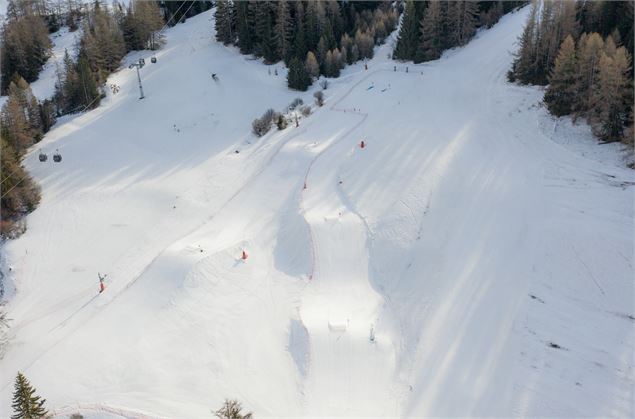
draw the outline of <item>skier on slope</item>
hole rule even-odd
[[[104,280],[106,279],[107,275],[108,274],[106,274],[102,276],[98,271],[99,285],[100,289],[99,293],[102,293],[105,289],[105,285]]]

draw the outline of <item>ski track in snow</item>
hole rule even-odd
[[[224,398],[237,398],[258,417],[581,416],[633,416],[633,334],[632,290],[633,172],[619,167],[615,150],[594,158],[593,145],[569,145],[583,129],[567,124],[556,126],[539,106],[540,89],[509,85],[505,79],[515,41],[527,16],[527,8],[506,16],[463,48],[448,51],[440,60],[416,66],[387,60],[395,34],[375,54],[366,72],[361,64],[347,67],[325,92],[328,101],[300,124],[255,140],[245,133],[251,120],[268,107],[282,108],[296,96],[311,100],[313,90],[299,95],[285,89],[284,69],[278,77],[268,76],[265,66],[213,41],[211,11],[169,30],[167,46],[156,53],[159,62],[142,70],[147,99],[136,101],[136,74],[123,69],[108,79],[122,88],[91,113],[62,119],[37,148],[60,148],[66,159],[60,166],[38,164],[33,149],[25,164],[43,186],[43,203],[30,217],[27,234],[4,247],[18,292],[8,301],[12,342],[1,364],[0,416],[7,415],[14,371],[23,370],[49,402],[56,418],[80,411],[87,418],[201,417],[220,405]],[[96,271],[110,273],[106,291],[97,297]],[[125,64],[147,54],[139,51],[126,57]],[[46,72],[37,91],[47,92]],[[209,72],[219,73],[219,83],[209,81]],[[247,93],[259,89],[259,99]],[[250,257],[240,261],[243,248]]]

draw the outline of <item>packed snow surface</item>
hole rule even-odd
[[[281,110],[297,96],[311,104],[313,94],[288,91],[282,66],[268,67],[214,41],[211,11],[167,31],[167,43],[150,65],[149,53],[133,54],[107,84],[120,86],[94,111],[60,121],[24,162],[43,188],[42,204],[28,219],[28,232],[3,247],[10,276],[6,308],[12,320],[11,343],[0,365],[0,417],[9,416],[13,377],[22,370],[59,417],[81,410],[87,417],[207,417],[227,398],[237,398],[258,417],[577,416],[634,416],[633,206],[635,175],[623,165],[617,151],[590,158],[602,145],[567,147],[578,128],[551,119],[540,104],[541,90],[507,84],[505,77],[528,9],[506,16],[463,48],[447,52],[441,60],[417,66],[388,60],[394,40],[379,48],[365,71],[363,65],[350,66],[325,90],[326,104],[295,124],[257,139],[250,132],[250,122],[268,108]],[[138,101],[136,73],[125,65],[143,55],[148,63],[141,71],[146,98]],[[50,153],[59,148],[63,163],[37,162],[38,148]],[[108,273],[105,293],[98,294],[97,272]]]

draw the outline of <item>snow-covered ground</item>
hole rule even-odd
[[[51,40],[53,44],[51,51],[51,55],[43,67],[37,80],[30,84],[34,95],[40,100],[50,99],[55,94],[55,84],[58,78],[57,73],[58,66],[63,75],[64,67],[64,57],[66,50],[72,58],[76,60],[77,51],[76,51],[79,40],[81,36],[81,29],[74,32],[69,32],[68,27],[63,27],[55,33],[51,34]]]
[[[41,101],[52,98],[55,92],[55,85],[58,78],[57,69],[59,68],[63,75],[64,65],[64,57],[66,50],[74,60],[77,54],[77,45],[81,36],[81,29],[73,32],[69,32],[68,27],[62,27],[60,30],[50,35],[52,46],[50,56],[44,65],[37,80],[30,84],[33,94]],[[0,96],[0,107],[2,107],[9,96]]]
[[[572,148],[578,127],[555,122],[540,105],[540,89],[511,85],[504,80],[527,9],[505,17],[466,46],[448,53],[439,61],[415,66],[387,60],[392,41],[378,49],[366,72],[361,64],[347,68],[326,90],[327,103],[299,124],[257,139],[250,133],[250,122],[270,106],[280,111],[296,96],[309,103],[313,94],[288,91],[283,73],[269,76],[267,67],[213,41],[211,11],[167,31],[167,44],[142,71],[146,99],[138,100],[135,71],[123,69],[108,81],[121,87],[92,112],[59,122],[38,148],[61,151],[64,162],[40,164],[34,148],[25,163],[43,188],[42,204],[28,219],[28,232],[4,248],[16,287],[6,307],[13,321],[11,346],[0,364],[0,417],[8,416],[14,373],[23,371],[60,417],[79,410],[89,417],[206,417],[227,398],[237,398],[258,417],[577,416],[634,416],[633,220],[634,172],[625,168],[619,151],[587,142]],[[97,272],[108,273],[106,292],[98,296]]]

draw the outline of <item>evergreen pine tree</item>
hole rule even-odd
[[[275,38],[277,45],[277,52],[278,56],[286,61],[290,57],[292,46],[292,38],[294,31],[293,21],[291,17],[288,4],[286,0],[279,0],[277,7],[277,13],[275,27]]]
[[[441,3],[437,1],[432,1],[426,9],[420,25],[421,37],[415,58],[415,63],[433,60],[440,58],[442,52],[443,38],[443,25],[441,11]]]
[[[304,58],[308,51],[305,30],[304,8],[303,3],[300,1],[295,3],[295,29],[293,43],[293,55],[300,59]]]
[[[289,88],[301,91],[306,91],[311,84],[311,80],[305,69],[303,64],[296,56],[290,60],[287,79]]]
[[[67,50],[66,49],[63,61],[64,68],[63,71],[63,78],[60,77],[58,81],[59,85],[57,86],[56,101],[61,112],[66,113],[70,112],[79,104],[79,86],[76,68]]]
[[[528,19],[522,34],[519,40],[520,46],[515,58],[510,75],[513,82],[516,79],[525,84],[532,83],[535,77],[536,45],[535,31],[536,31],[538,5],[535,2],[532,6]]]
[[[270,1],[261,1],[263,2],[258,2],[255,11],[255,30],[258,40],[256,51],[256,54],[264,58],[265,62],[272,63],[278,61],[279,57],[277,53],[277,49],[275,40],[273,27],[272,8]]]
[[[336,47],[337,46],[337,42],[334,33],[332,25],[329,19],[324,20],[324,25],[322,33],[325,40],[327,49],[332,49]]]
[[[523,62],[515,62],[522,71],[515,75],[524,83],[539,84],[543,85],[548,83],[549,74],[552,70],[561,45],[567,35],[572,35],[575,40],[579,30],[576,18],[575,3],[561,0],[544,0],[540,8],[540,19],[537,18],[538,3],[532,7],[532,16],[526,27],[523,36],[520,54],[524,57]],[[528,34],[532,41],[526,44],[532,48],[523,48]]]
[[[343,21],[341,8],[339,2],[335,0],[328,0],[326,7],[326,11],[327,19],[330,25],[335,43],[340,39],[344,31],[344,21]]]
[[[129,3],[126,13],[118,12],[116,7],[115,10],[114,20],[119,23],[127,51],[136,50],[149,49],[153,50],[158,48],[162,41],[158,37],[157,32],[162,28],[164,24],[160,9],[155,1],[140,0],[136,0]],[[118,19],[117,15],[122,15]]]
[[[543,0],[541,15],[536,28],[536,41],[534,69],[534,74],[531,83],[543,85],[547,83],[547,77],[551,68],[552,61],[555,57],[559,46],[555,34],[555,25],[556,20],[554,2],[553,0]]]
[[[307,45],[308,50],[315,50],[321,37],[321,29],[319,20],[318,15],[318,1],[314,0],[307,0],[306,17],[306,24],[305,29]],[[318,55],[318,62],[320,58]]]
[[[229,0],[218,0],[216,3],[215,20],[216,40],[226,45],[232,43],[234,40],[234,36],[232,28],[232,8],[228,1]]]
[[[328,50],[326,46],[326,41],[324,37],[322,37],[318,43],[316,51],[316,58],[321,69],[321,72],[324,72],[324,64],[326,57],[327,52]]]
[[[236,12],[236,27],[238,39],[238,46],[241,53],[246,54],[252,53],[254,48],[254,42],[252,29],[250,25],[250,21],[249,17],[250,13],[250,3],[245,1],[234,1]]]
[[[80,41],[80,54],[84,55],[92,69],[99,74],[100,80],[104,80],[108,74],[118,68],[121,60],[125,52],[125,43],[121,29],[108,10],[104,8],[96,1],[91,12],[91,19],[84,20],[83,35]]]
[[[315,6],[316,22],[317,26],[316,30],[317,30],[318,37],[322,37],[325,31],[326,23],[327,17],[326,19],[325,2],[318,0],[315,2]]]
[[[43,132],[45,133],[49,131],[51,127],[55,124],[56,120],[56,116],[54,100],[46,99],[39,105],[39,111],[41,122],[41,127]]]
[[[443,49],[451,48],[459,45],[459,41],[461,28],[460,26],[461,14],[461,1],[446,1],[444,9],[445,11],[444,15],[445,19],[444,26],[444,42]]]
[[[77,105],[84,107],[96,108],[100,103],[99,94],[96,82],[89,65],[85,57],[81,56],[80,57],[77,64],[77,86],[75,89],[78,98],[82,98],[78,101]]]
[[[402,21],[401,28],[398,36],[398,40],[393,54],[394,58],[402,60],[409,60],[413,59],[416,53],[419,42],[418,37],[419,32],[417,16],[415,5],[413,0],[407,0],[404,14]]]
[[[11,418],[14,419],[35,419],[45,417],[48,413],[44,406],[46,400],[41,398],[35,394],[35,390],[23,374],[19,372],[16,377],[12,406],[14,413]]]
[[[555,62],[555,66],[549,78],[549,85],[544,96],[544,100],[550,112],[556,116],[560,116],[570,114],[577,96],[576,84],[577,72],[577,64],[575,52],[575,42],[570,34],[563,42]]]
[[[458,34],[458,45],[466,45],[474,35],[476,28],[478,13],[478,3],[471,1],[457,1],[457,6],[460,7],[460,19],[458,25],[459,29]]]
[[[142,49],[142,42],[136,29],[136,24],[131,2],[126,9],[125,14],[121,18],[120,25],[122,32],[126,49],[127,51],[138,50]]]
[[[99,105],[100,101],[100,97],[94,75],[85,56],[80,56],[77,63],[73,63],[67,52],[64,61],[65,72],[61,87],[56,94],[62,96],[55,99],[57,102],[62,104],[62,113],[73,113],[82,111],[87,107],[93,108]]]

